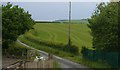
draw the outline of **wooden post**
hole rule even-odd
[[[71,2],[69,2],[69,27],[68,31],[69,29],[68,34],[68,47],[70,47],[70,29],[71,17]]]

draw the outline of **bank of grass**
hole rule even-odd
[[[55,43],[59,43],[66,44],[68,43],[68,24],[60,23],[62,24],[58,23],[60,24],[45,23],[47,24],[41,23],[36,23],[34,26],[34,30],[30,30],[29,33],[28,38],[31,34],[32,35],[37,39],[43,41],[47,42],[45,41],[47,41]],[[74,23],[76,24],[71,24],[71,33],[70,33],[72,44],[78,46],[79,50],[80,48],[80,51],[82,46],[86,46],[87,48],[91,48],[92,46],[92,36],[90,34],[90,30],[87,26],[87,24],[78,24]]]
[[[30,41],[23,36],[25,35],[21,35],[19,38],[20,41],[28,45],[37,49],[42,50],[49,53],[57,54],[61,56],[72,56],[73,54],[67,52],[61,51],[60,51],[57,49],[52,48],[47,46],[44,46],[38,43],[36,43],[32,41]]]
[[[32,41],[30,41],[23,36],[25,35],[21,35],[19,38],[21,42],[22,41],[24,43],[28,44],[28,45],[37,49],[42,50],[46,52],[51,53],[58,56],[68,59],[74,62],[82,64],[91,68],[110,68],[110,66],[104,62],[99,62],[101,61],[98,62],[90,61],[82,58],[82,54],[79,53],[78,55],[75,55],[67,52],[61,51],[58,50],[50,47],[41,45]]]
[[[59,44],[63,45],[68,43],[68,25],[63,23],[64,24],[50,24],[48,23],[44,24],[40,23],[40,25],[38,22],[36,25],[35,23],[34,29],[31,30],[27,32],[23,35],[22,35],[19,37],[20,41],[21,41],[26,44],[37,49],[42,50],[46,52],[51,53],[58,56],[68,59],[74,62],[76,62],[82,64],[91,68],[109,68],[110,66],[104,62],[99,61],[99,62],[90,61],[82,58],[82,54],[80,53],[81,51],[82,46],[86,46],[86,47],[91,49],[92,47],[92,37],[90,35],[90,30],[87,26],[87,24],[71,24],[71,38],[72,44],[77,46],[79,49],[79,54],[75,55],[69,52],[62,51],[62,50],[51,47],[47,45],[42,45],[44,44],[39,43],[39,41],[48,43],[49,42],[53,43],[54,44]]]

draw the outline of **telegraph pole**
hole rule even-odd
[[[69,2],[69,22],[68,35],[68,46],[69,48],[71,43],[70,34],[70,29],[71,17],[71,2]]]

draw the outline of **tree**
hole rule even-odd
[[[120,3],[114,2],[112,2],[107,4],[103,3],[100,3],[97,7],[97,8],[89,20],[89,25],[87,26],[91,29],[92,33],[91,33],[93,37],[93,47],[97,49],[95,50],[110,51],[119,51],[120,48],[118,44],[119,44],[118,41],[119,37],[118,30],[119,32],[118,26],[119,28],[118,24],[120,24],[118,21],[119,20],[120,20],[119,16],[118,15],[120,12],[119,10],[118,12],[119,7],[118,7]]]
[[[3,49],[6,49],[10,46],[8,45],[16,41],[19,35],[23,34],[30,29],[31,29],[34,24],[35,24],[32,18],[31,17],[31,13],[30,15],[28,11],[26,12],[23,8],[19,7],[17,6],[19,5],[13,6],[11,5],[13,4],[7,3],[7,4],[3,6],[2,4],[2,39],[3,37],[2,41]]]

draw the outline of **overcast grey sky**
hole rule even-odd
[[[68,11],[69,3],[67,2],[14,2],[11,4],[18,5],[23,8],[27,11],[28,11],[32,14],[32,18],[35,20],[55,20],[68,19]],[[96,7],[96,4],[98,4],[98,2],[72,2],[72,19],[78,19],[87,18],[91,16],[94,11]]]

